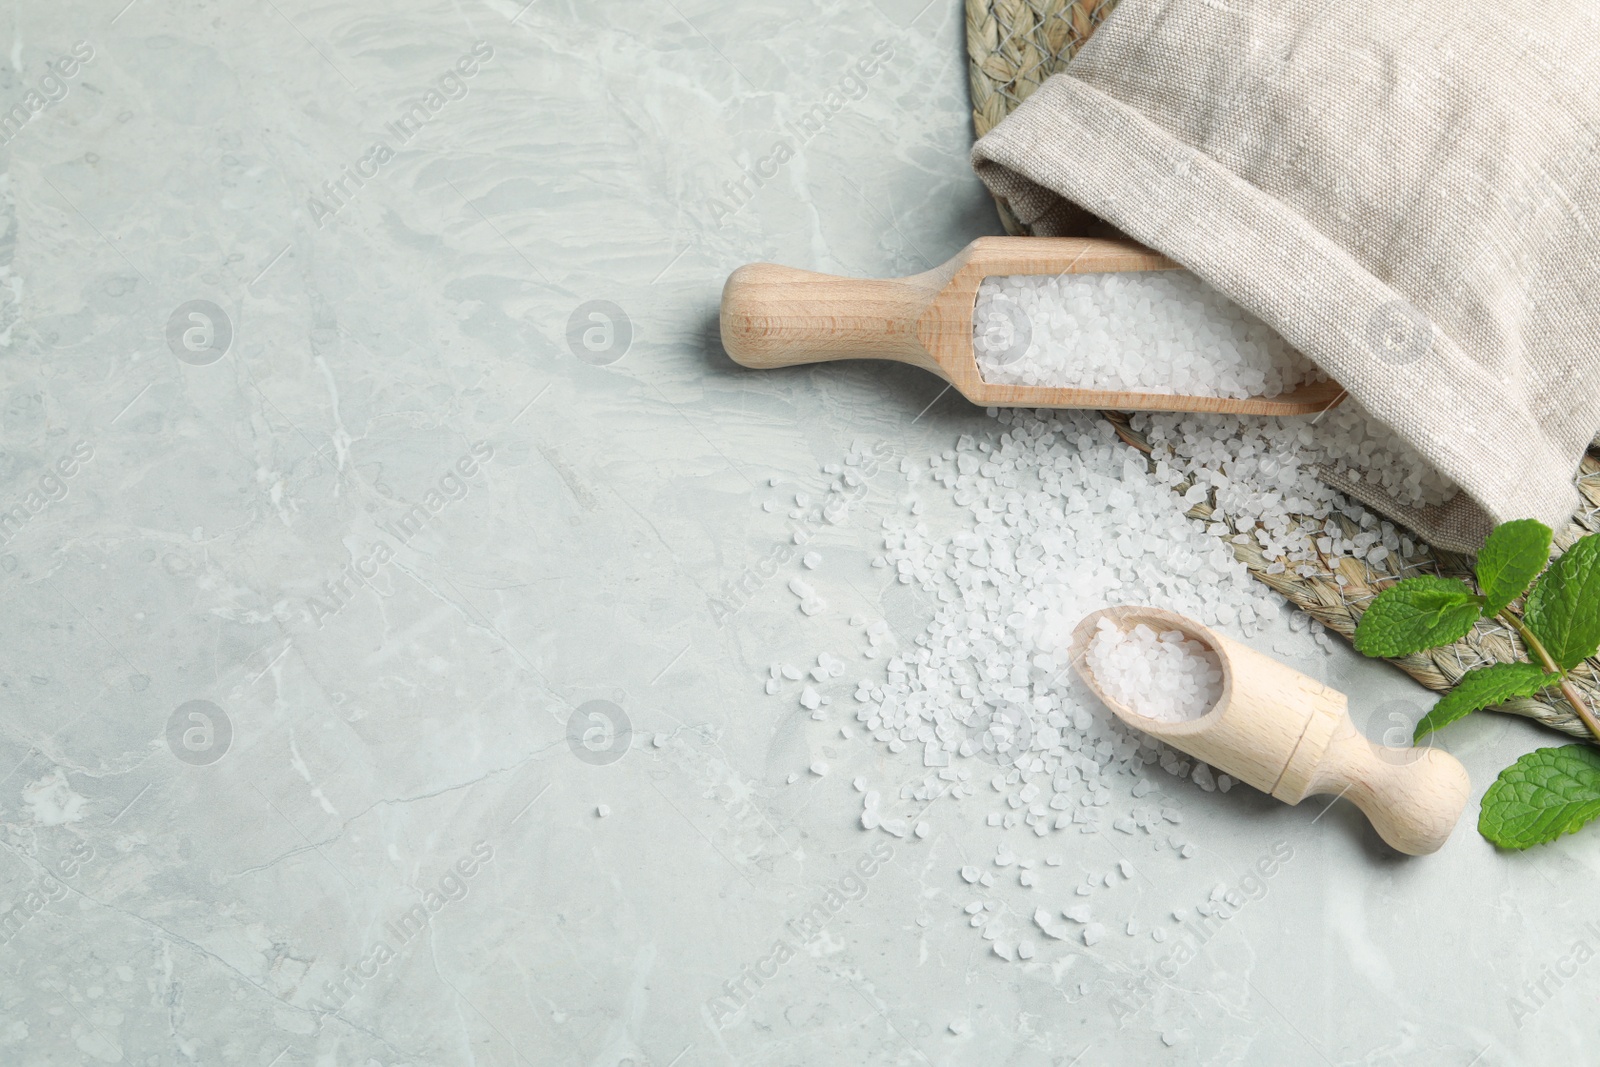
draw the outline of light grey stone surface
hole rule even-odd
[[[989,802],[935,803],[926,841],[861,830],[858,775],[891,796],[923,768],[798,707],[793,686],[765,695],[767,664],[845,656],[836,702],[874,671],[852,613],[888,618],[904,643],[925,625],[929,607],[871,567],[880,516],[904,507],[898,476],[876,479],[849,521],[816,528],[823,613],[802,615],[780,576],[735,599],[730,590],[791,537],[787,508],[858,440],[916,460],[996,425],[910,368],[855,363],[758,376],[730,365],[708,332],[726,272],[758,258],[860,276],[918,272],[998,227],[971,172],[960,5],[952,1],[502,0],[380,6],[291,0],[210,4],[15,4],[0,15],[0,104],[25,109],[4,147],[7,224],[0,242],[0,505],[17,517],[4,530],[0,656],[0,1062],[295,1065],[728,1064],[1508,1064],[1593,1054],[1595,963],[1571,971],[1597,855],[1592,833],[1519,857],[1498,856],[1465,824],[1439,856],[1406,861],[1385,850],[1348,804],[1288,809],[1241,789],[1224,796],[1172,778],[1158,787],[1198,854],[1189,860],[1083,833],[1051,838],[1064,863],[1033,890],[1004,885],[993,895],[1020,925],[1038,904],[1071,906],[1074,884],[1131,856],[1136,872],[1094,898],[1109,932],[1095,947],[1044,940],[1031,962],[1004,963],[966,922],[960,867],[994,854]],[[1181,969],[1162,965],[1174,946],[1120,930],[1129,915],[1151,930],[1276,850],[1293,853]],[[1395,672],[1343,651],[1302,666],[1348,691],[1373,736],[1415,720],[1429,698]],[[1484,787],[1512,756],[1548,738],[1519,722],[1483,716],[1445,737]],[[792,927],[875,846],[892,853],[816,937]],[[429,89],[442,89],[424,123],[404,136],[392,126]],[[839,106],[803,138],[793,125],[833,91]],[[47,65],[77,48],[93,57],[56,81]],[[955,529],[955,510],[929,505],[930,528]]]

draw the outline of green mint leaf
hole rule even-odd
[[[1500,704],[1513,697],[1530,696],[1560,680],[1560,676],[1548,673],[1533,663],[1500,663],[1473,670],[1463,676],[1452,691],[1438,701],[1416,727],[1414,740],[1419,740],[1425,735],[1478,710]]]
[[[1496,527],[1487,540],[1477,559],[1476,574],[1486,602],[1484,613],[1489,616],[1497,614],[1523,593],[1548,563],[1553,531],[1541,522],[1529,519],[1509,522]]]
[[[1377,657],[1402,656],[1455,642],[1467,634],[1481,615],[1483,602],[1463,581],[1427,576],[1421,576],[1403,580],[1386,589],[1377,596],[1359,621],[1354,638],[1355,647],[1365,655]]]
[[[1570,670],[1600,649],[1600,536],[1590,535],[1578,541],[1554,562],[1534,586],[1525,605],[1524,622],[1543,644],[1553,660],[1563,670]]]
[[[1523,849],[1574,831],[1600,814],[1600,752],[1587,744],[1572,744],[1557,748],[1542,748],[1527,754],[1502,772],[1483,797],[1479,822],[1480,834],[1495,844],[1508,849]]]

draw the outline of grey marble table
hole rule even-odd
[[[963,921],[959,865],[994,839],[979,819],[940,809],[926,841],[863,831],[856,776],[893,788],[922,772],[761,691],[768,666],[862,645],[846,616],[866,610],[917,631],[916,606],[868,564],[882,544],[870,511],[816,532],[826,613],[802,615],[782,581],[744,580],[791,537],[785,516],[761,505],[815,489],[856,440],[916,460],[994,424],[915,370],[856,364],[757,376],[729,364],[709,329],[727,271],[758,258],[862,276],[917,272],[999,227],[970,170],[961,5],[954,1],[490,0],[397,4],[66,0],[10,5],[0,17],[4,222],[0,251],[0,584],[0,1064],[499,1065],[526,1064],[1508,1064],[1587,1059],[1596,1045],[1587,876],[1598,864],[1593,833],[1505,858],[1464,825],[1442,854],[1417,862],[1388,853],[1347,803],[1312,811],[1170,781],[1161,788],[1198,852],[1109,890],[1129,913],[1193,907],[1274,855],[1273,873],[1182,966],[1165,966],[1150,940],[1122,937],[1007,964]],[[1414,719],[1429,698],[1393,671],[1342,650],[1301,665],[1350,692],[1369,732]],[[1484,788],[1494,770],[1544,737],[1523,723],[1482,716],[1446,739]],[[815,931],[802,918],[859,869],[866,888]],[[1107,844],[1090,834],[1071,841],[1070,865],[1108,864]]]

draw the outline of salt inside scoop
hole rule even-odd
[[[1141,717],[1163,722],[1184,722],[1199,718],[1215,706],[1222,694],[1223,672],[1219,658],[1213,650],[1175,630],[1158,633],[1141,622],[1126,632],[1109,619],[1101,618],[1084,660],[1104,694]]]
[[[987,277],[980,285],[974,311],[974,350],[983,378],[990,383],[1055,386],[1231,398],[1276,397],[1324,375],[1269,327],[1186,270],[1118,273]]]

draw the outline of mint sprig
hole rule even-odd
[[[1485,598],[1484,614],[1497,615],[1523,593],[1548,563],[1553,538],[1551,529],[1536,520],[1518,520],[1500,525],[1490,535],[1478,556],[1475,573]]]
[[[1584,536],[1547,567],[1553,532],[1536,520],[1521,520],[1497,526],[1480,552],[1475,571],[1479,592],[1459,580],[1425,576],[1402,580],[1379,593],[1360,620],[1354,638],[1356,649],[1370,656],[1401,657],[1452,643],[1469,633],[1482,617],[1496,618],[1512,628],[1521,639],[1529,661],[1490,665],[1470,671],[1416,726],[1416,739],[1481,709],[1557,686],[1598,743],[1600,726],[1568,673],[1600,649],[1600,536]],[[1480,809],[1479,833],[1503,848],[1522,849],[1571,832],[1600,816],[1600,751],[1576,744],[1532,752],[1504,771],[1485,794]],[[1525,593],[1524,613],[1519,616],[1511,606]]]
[[[1498,663],[1473,670],[1463,676],[1452,691],[1438,701],[1416,727],[1414,740],[1420,740],[1423,736],[1475,711],[1501,704],[1512,698],[1530,696],[1559,682],[1560,676],[1545,671],[1534,663]]]
[[[1521,757],[1515,764],[1503,771],[1485,795],[1480,812],[1479,828],[1482,835],[1501,847],[1520,850],[1574,831],[1600,814],[1600,753],[1587,745],[1575,744],[1554,748],[1542,748]]]
[[[1578,542],[1552,564],[1543,581],[1537,583],[1528,598],[1523,620],[1544,645],[1554,662],[1564,671],[1570,670],[1600,649],[1600,538],[1589,536]]]
[[[1462,581],[1429,576],[1422,576],[1403,580],[1387,589],[1370,605],[1358,624],[1354,640],[1356,649],[1369,656],[1398,657],[1453,643],[1468,634],[1483,613],[1484,598],[1478,596]]]

